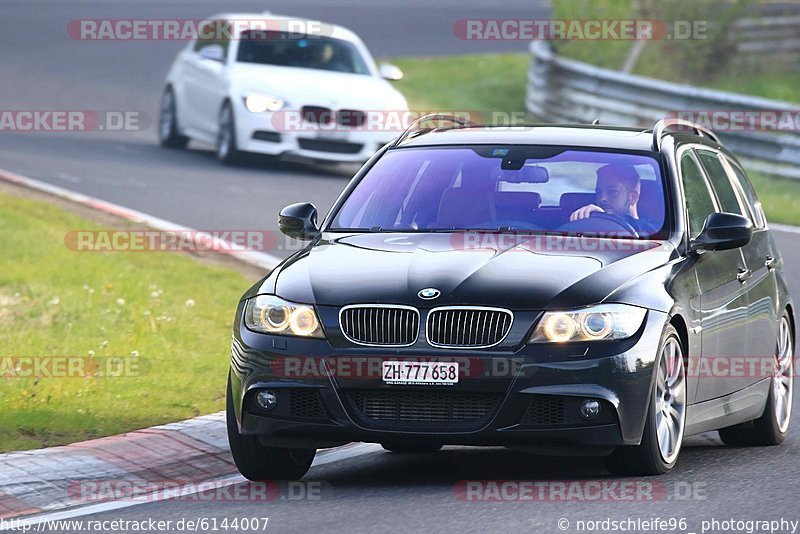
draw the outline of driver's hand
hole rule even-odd
[[[589,204],[578,209],[573,212],[570,216],[570,221],[576,221],[576,220],[588,218],[592,212],[605,212],[602,208],[598,206],[593,204]]]

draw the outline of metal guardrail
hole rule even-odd
[[[785,102],[677,84],[597,67],[555,55],[547,41],[532,41],[530,48],[533,58],[528,75],[526,107],[537,119],[554,122],[589,123],[594,119],[599,119],[601,124],[639,126],[649,129],[658,120],[670,117],[681,111],[764,111],[787,112],[800,122],[800,106]],[[800,179],[800,136],[796,132],[740,131],[716,131],[724,144],[747,162],[748,168],[776,175]]]
[[[786,60],[795,62],[800,54],[800,33],[798,29],[800,25],[800,10],[795,6],[791,6],[790,10],[779,16],[765,16],[740,19],[733,24],[731,39],[736,49],[736,56],[745,60],[756,61],[766,59],[775,60],[776,56],[781,56]]]

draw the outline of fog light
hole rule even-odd
[[[278,401],[276,394],[272,391],[268,390],[260,390],[256,396],[256,402],[259,407],[264,410],[267,411],[274,409],[277,405]]]
[[[594,399],[586,399],[581,402],[580,409],[580,413],[584,418],[589,419],[593,419],[599,416],[601,410],[601,406],[599,401]]]

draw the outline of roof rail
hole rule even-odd
[[[667,129],[673,126],[682,126],[693,130],[696,135],[708,138],[714,142],[720,144],[720,141],[717,135],[709,129],[687,120],[675,118],[666,118],[658,121],[653,128],[653,150],[659,151],[661,147],[661,139],[664,135],[676,132],[668,132]]]
[[[476,126],[477,124],[469,120],[450,114],[427,114],[413,121],[394,142],[391,146],[395,147],[406,140],[435,130],[439,130],[444,128],[419,128],[420,125],[426,122],[434,120],[453,122],[458,127],[463,127]]]

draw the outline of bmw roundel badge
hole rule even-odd
[[[418,294],[419,298],[426,300],[432,300],[437,298],[442,294],[439,290],[435,288],[426,288],[419,291]]]

